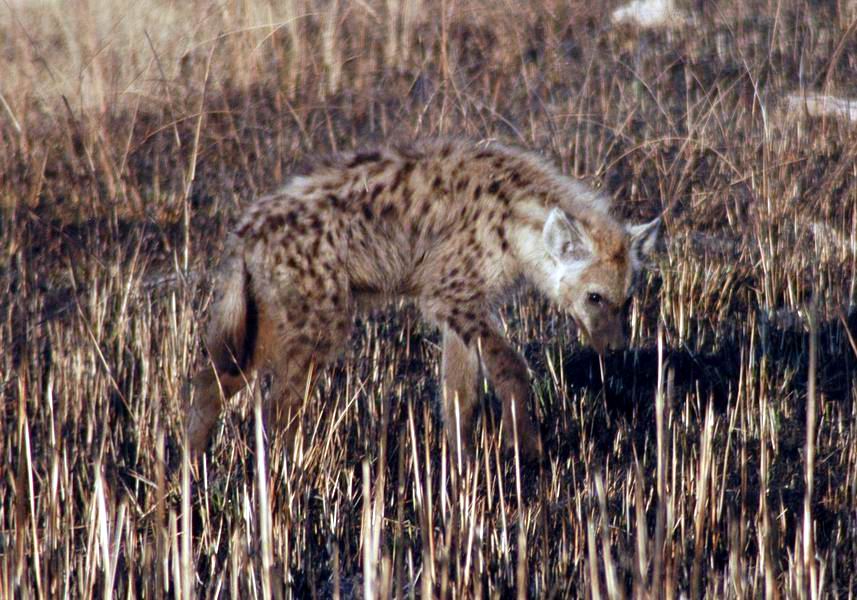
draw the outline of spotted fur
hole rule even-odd
[[[293,418],[311,388],[319,368],[337,354],[347,341],[355,307],[381,298],[408,297],[418,302],[424,314],[443,329],[444,413],[451,442],[467,441],[476,402],[479,368],[483,366],[503,405],[503,421],[507,442],[516,429],[521,450],[530,458],[541,452],[539,437],[528,413],[529,386],[526,363],[501,335],[494,312],[519,280],[528,281],[561,307],[569,310],[599,352],[625,344],[622,308],[630,294],[632,279],[657,238],[657,222],[628,228],[610,215],[608,199],[583,183],[564,176],[536,155],[496,144],[436,141],[405,148],[362,151],[328,160],[248,207],[228,240],[217,282],[206,343],[212,363],[194,378],[194,401],[187,420],[192,448],[202,449],[226,399],[242,388],[255,368],[274,375],[267,413],[274,425],[293,435]]]

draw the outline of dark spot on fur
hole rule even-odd
[[[284,216],[280,214],[276,214],[268,217],[267,224],[273,229],[280,229],[284,227],[286,222]]]
[[[497,194],[501,184],[499,180],[496,180],[492,181],[488,188],[487,192],[493,195],[493,194]]]
[[[442,182],[442,180],[440,176],[436,176],[433,180],[431,184],[433,191],[438,192],[441,190]]]
[[[363,204],[361,208],[364,217],[367,221],[371,221],[373,218],[373,214],[371,208],[368,204]]]
[[[482,150],[473,157],[477,160],[481,160],[493,157],[493,153],[492,152],[487,150]]]
[[[395,215],[395,207],[392,203],[384,205],[380,213],[381,218],[385,219],[389,219]]]
[[[455,190],[458,194],[464,191],[469,183],[469,180],[466,178],[459,180],[456,185]]]
[[[411,161],[406,161],[396,173],[393,181],[390,187],[391,192],[395,193],[395,192],[410,176],[415,167],[415,163]]]
[[[480,196],[482,192],[482,188],[481,183],[479,186],[478,184],[474,190],[473,196],[474,200],[478,199]]]
[[[353,168],[369,162],[376,162],[382,159],[379,152],[375,151],[370,151],[368,152],[357,152],[347,166],[349,168]]]
[[[377,184],[373,189],[370,197],[372,201],[376,200],[379,195],[380,195],[384,188],[384,184]]]
[[[402,204],[405,209],[409,206],[413,195],[413,192],[410,187],[406,185],[402,190],[401,199]]]
[[[331,194],[327,198],[328,202],[332,208],[336,209],[340,209],[342,206],[342,202],[340,198],[335,195]]]

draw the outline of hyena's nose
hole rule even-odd
[[[624,331],[620,330],[612,335],[608,341],[607,345],[607,349],[612,351],[625,349],[627,346],[627,338],[624,333]]]

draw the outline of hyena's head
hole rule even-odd
[[[660,218],[642,225],[623,226],[605,215],[594,215],[592,219],[585,222],[572,218],[559,208],[553,208],[543,227],[543,240],[552,263],[549,269],[551,294],[560,307],[570,312],[580,328],[584,331],[594,349],[601,355],[608,350],[625,348],[627,310],[636,277],[655,246],[659,235]]]

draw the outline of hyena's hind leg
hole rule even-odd
[[[300,423],[299,419],[304,402],[312,393],[321,370],[340,353],[347,343],[352,324],[352,313],[346,292],[335,292],[320,298],[309,299],[305,297],[280,307],[275,322],[261,323],[260,334],[259,356],[254,361],[262,372],[272,377],[271,388],[264,401],[264,413],[266,425],[270,432],[277,432],[283,435],[286,447],[292,450]],[[336,306],[339,310],[333,310],[330,306]]]
[[[209,354],[209,364],[196,374],[192,381],[192,404],[187,408],[186,425],[190,449],[194,453],[202,451],[207,443],[210,432],[220,415],[224,402],[245,386],[247,382],[246,372],[252,369],[252,358],[255,350],[258,327],[258,315],[257,304],[252,295],[240,246],[236,239],[230,238],[227,243],[227,251],[221,263],[214,291],[215,300],[211,308],[205,344]]]
[[[450,448],[456,461],[460,450],[463,457],[469,458],[472,454],[472,439],[474,415],[478,407],[478,388],[480,369],[480,362],[476,349],[468,346],[449,326],[443,326],[443,349],[441,370],[443,418]]]
[[[246,384],[245,374],[241,372],[234,373],[220,370],[213,366],[208,365],[194,376],[191,384],[193,389],[193,400],[186,418],[190,451],[196,453],[202,451],[206,446],[211,430],[222,412],[224,401],[230,398],[243,388]]]

